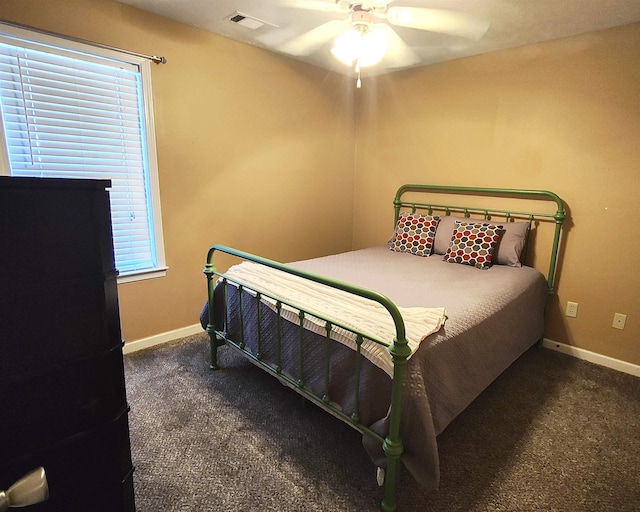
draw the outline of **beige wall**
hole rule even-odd
[[[224,243],[274,259],[287,261],[347,250],[351,247],[354,112],[351,81],[330,73],[108,0],[1,0],[0,15],[3,19],[134,51],[167,57],[167,64],[152,66],[152,79],[162,212],[168,272],[167,277],[119,285],[123,338],[130,341],[195,324],[206,295],[206,281],[202,273],[208,247],[214,243]],[[223,259],[221,269],[229,262]]]
[[[166,56],[168,64],[153,66],[153,84],[164,233],[169,271],[167,277],[119,286],[123,335],[129,341],[194,324],[205,293],[202,269],[208,245],[220,242],[283,261],[326,254],[384,242],[390,233],[393,194],[399,185],[409,182],[551,189],[567,202],[570,218],[565,250],[546,337],[640,365],[640,279],[634,260],[640,248],[640,226],[624,224],[634,217],[639,192],[640,132],[640,24],[553,42],[367,79],[355,96],[360,117],[354,118],[352,80],[107,0],[2,0],[0,18],[140,52]],[[611,329],[614,311],[629,315],[625,331]],[[577,319],[562,315],[567,299],[580,303]]]
[[[640,276],[636,261],[640,252],[640,224],[634,223],[640,191],[640,23],[620,28],[404,72],[369,80],[363,85],[357,135],[357,161],[355,173],[354,248],[385,242],[391,231],[391,201],[398,185],[410,182],[517,188],[551,189],[566,201],[570,216],[561,271],[557,283],[558,299],[553,304],[545,337],[636,364],[640,364]],[[624,331],[611,328],[615,311],[629,315]],[[578,318],[566,318],[563,313],[567,301],[579,302]]]

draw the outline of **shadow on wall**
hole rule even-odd
[[[558,294],[559,289],[563,272],[563,264],[565,257],[566,247],[570,237],[570,233],[574,225],[571,214],[570,208],[565,203],[565,219],[563,223],[561,236],[556,265],[556,272],[553,285],[554,293],[549,299],[547,310],[545,336],[550,336],[552,340],[572,345],[573,340],[564,319],[564,310],[560,301]]]

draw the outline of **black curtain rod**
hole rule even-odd
[[[105,49],[112,50],[147,59],[159,64],[166,64],[166,58],[138,53],[103,44],[85,40],[66,35],[48,31],[29,26],[3,20],[0,20],[0,24],[32,31],[49,36],[52,36],[65,39],[71,41]]]

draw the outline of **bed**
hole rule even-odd
[[[394,197],[394,221],[387,244],[314,259],[283,264],[226,246],[210,246],[204,270],[208,284],[208,298],[201,312],[201,323],[210,335],[211,369],[218,369],[217,350],[223,344],[234,348],[291,388],[361,432],[364,446],[378,470],[380,484],[385,486],[381,508],[386,511],[396,510],[396,488],[400,462],[421,486],[436,489],[439,479],[437,435],[510,365],[543,336],[546,307],[553,292],[565,210],[562,200],[550,191],[413,185],[402,185]],[[216,253],[225,253],[242,260],[222,273],[212,263]],[[497,204],[498,208],[484,206],[486,202]]]

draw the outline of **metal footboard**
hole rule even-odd
[[[361,432],[379,441],[382,445],[387,461],[384,496],[381,507],[385,511],[394,511],[396,507],[396,489],[403,446],[400,433],[401,404],[404,373],[408,358],[411,353],[405,334],[405,325],[398,309],[391,300],[377,292],[311,273],[251,254],[221,245],[214,245],[209,249],[204,270],[208,284],[208,306],[209,316],[207,330],[210,337],[211,357],[211,369],[218,369],[217,348],[225,343],[239,350],[251,361],[271,374],[303,396]],[[294,303],[286,302],[266,290],[260,290],[216,270],[213,261],[215,252],[221,252],[356,295],[380,304],[387,310],[395,325],[395,337],[393,341],[376,339],[343,323],[338,319],[324,317],[314,312],[307,311]],[[389,431],[385,438],[361,422],[359,410],[362,345],[365,338],[388,348],[393,362],[393,375],[391,385],[391,400],[389,414]],[[356,341],[354,411],[349,415],[333,403],[329,389],[331,331],[335,326],[354,333]],[[304,324],[307,314],[319,319],[324,323],[326,334],[326,355],[324,359],[325,385],[322,393],[315,393],[306,385],[304,375]],[[281,338],[281,310],[286,305],[298,311],[299,347],[299,369],[297,379],[283,371],[281,360],[282,351]],[[261,317],[263,313],[263,299],[271,299],[275,306],[277,316],[275,360],[270,360],[263,356]],[[257,320],[256,351],[247,350],[244,336],[244,292],[249,292],[256,302]],[[238,339],[232,339],[227,330],[228,321],[227,286],[234,286],[238,290],[239,302],[238,312],[241,328]],[[223,287],[222,299],[224,303],[224,321],[216,323],[214,302],[216,285]]]

